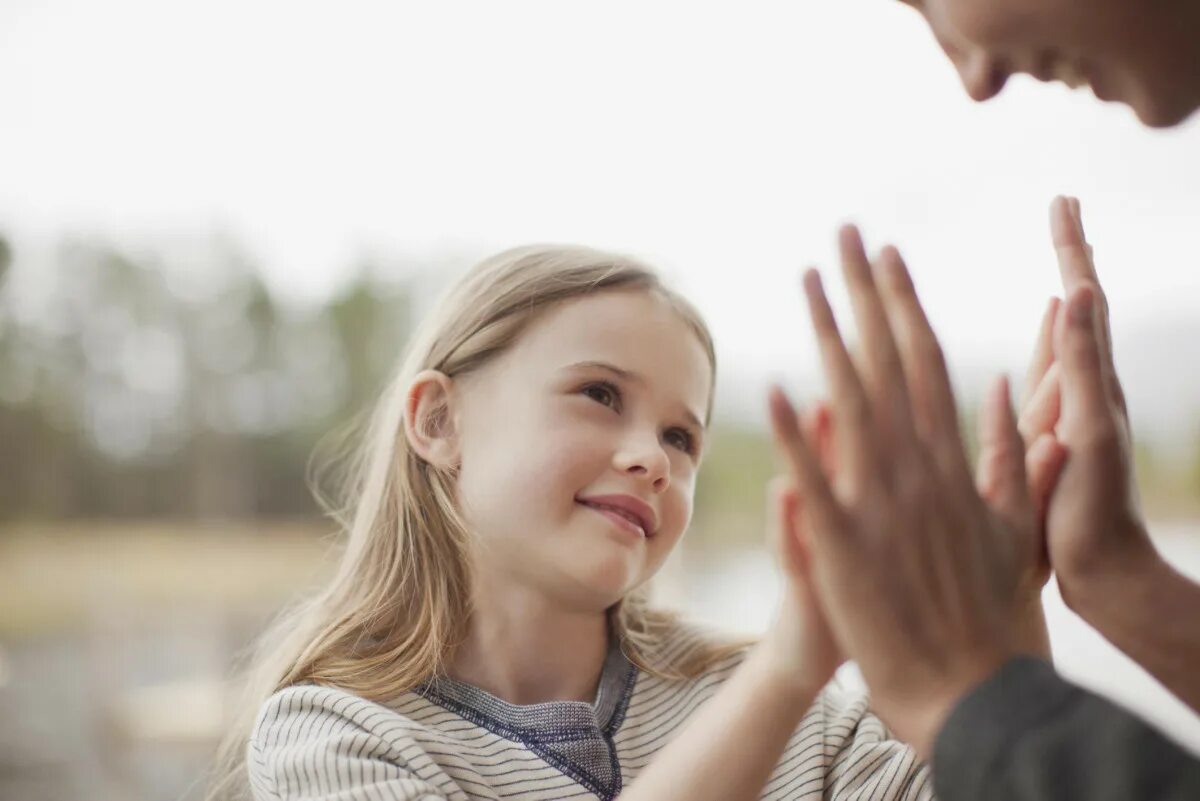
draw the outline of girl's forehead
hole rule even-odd
[[[712,369],[703,344],[689,323],[662,297],[646,291],[609,291],[566,301],[549,310],[531,324],[515,344],[511,356],[524,367],[543,374],[558,371],[580,363],[603,362],[643,377],[650,383],[674,386],[675,392],[699,399],[696,403],[704,409],[712,379]]]

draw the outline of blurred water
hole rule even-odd
[[[1043,596],[1056,666],[1065,676],[1132,709],[1193,752],[1200,756],[1200,717],[1172,695],[1151,676],[1065,606],[1055,582],[1050,581]],[[659,594],[666,603],[685,609],[691,616],[729,631],[756,633],[766,630],[779,598],[780,582],[770,554],[763,550],[720,553],[682,553],[667,567]],[[1160,525],[1155,530],[1156,543],[1165,557],[1180,571],[1200,582],[1200,526],[1193,523]],[[860,681],[852,665],[843,674],[851,682]]]
[[[68,570],[63,549],[82,551],[82,543],[61,543],[28,566],[60,601],[73,589],[87,588],[76,600],[87,609],[82,622],[0,639],[0,801],[169,801],[198,799],[202,776],[222,728],[223,680],[233,655],[250,641],[289,591],[304,586],[319,568],[324,551],[312,537],[268,538],[236,535],[208,540],[196,535],[144,540],[140,552],[123,540],[92,536],[93,552],[79,554],[79,564]],[[779,582],[771,559],[763,550],[719,552],[685,548],[670,559],[658,582],[662,601],[686,609],[692,616],[730,630],[753,632],[765,630],[778,598]],[[1056,661],[1065,674],[1132,707],[1190,748],[1200,754],[1200,720],[1064,606],[1052,585],[1045,597]],[[1200,525],[1160,528],[1159,546],[1173,563],[1200,581]],[[260,593],[244,594],[241,584],[252,580]],[[17,560],[9,549],[9,567]]]

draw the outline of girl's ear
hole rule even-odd
[[[456,429],[453,402],[454,381],[437,370],[424,370],[414,378],[406,394],[404,416],[405,434],[409,445],[418,456],[436,468],[447,471],[454,471],[459,466],[460,452],[458,433]]]

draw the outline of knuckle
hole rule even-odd
[[[902,381],[904,376],[903,362],[897,349],[893,347],[888,349],[880,359],[881,368],[885,377],[891,381]],[[890,389],[899,389],[899,387],[887,387]]]
[[[933,460],[939,475],[952,479],[961,473],[965,465],[965,455],[959,443],[945,437],[943,442],[933,450]]]
[[[855,425],[866,429],[872,421],[871,405],[863,392],[852,392],[846,401],[846,409],[849,417]]]
[[[921,337],[921,353],[923,357],[934,370],[944,370],[946,365],[945,355],[942,347],[935,337],[931,335]]]
[[[1095,454],[1108,454],[1120,450],[1123,444],[1123,434],[1110,415],[1105,415],[1103,419],[1089,422],[1086,428],[1074,443],[1076,448],[1082,451]]]
[[[922,506],[928,493],[927,469],[922,460],[918,459],[897,459],[892,473],[889,489],[893,500],[900,508],[914,509]]]
[[[1072,329],[1066,343],[1066,355],[1076,363],[1096,363],[1099,359],[1099,352],[1095,340],[1087,330]]]
[[[1018,421],[1017,426],[1018,433],[1023,441],[1030,444],[1040,433],[1037,425],[1024,414]]]

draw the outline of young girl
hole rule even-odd
[[[424,323],[374,413],[349,496],[346,549],[331,584],[264,641],[256,720],[232,736],[226,747],[245,756],[214,793],[246,781],[258,801],[290,799],[722,799],[917,799],[932,794],[926,773],[908,747],[891,740],[862,697],[828,685],[840,658],[806,585],[797,496],[781,484],[771,498],[786,580],[785,601],[770,632],[754,646],[715,638],[647,606],[645,588],[688,527],[712,400],[715,360],[710,334],[695,310],[641,264],[623,256],[577,247],[527,247],[500,254],[474,268]]]

